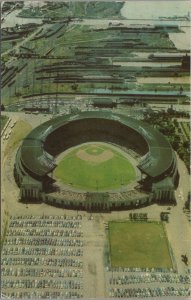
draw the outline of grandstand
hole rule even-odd
[[[148,125],[142,122],[126,116],[106,111],[87,111],[75,114],[60,116],[50,120],[34,129],[24,140],[17,152],[14,171],[15,179],[20,189],[20,196],[21,200],[43,201],[55,205],[68,208],[91,210],[92,209],[105,209],[109,210],[118,209],[126,209],[150,204],[154,202],[171,203],[175,201],[174,192],[177,186],[179,178],[177,167],[175,154],[169,143],[162,134]],[[78,193],[78,191],[69,192],[63,191],[56,184],[55,180],[51,175],[56,166],[55,157],[71,147],[87,142],[107,142],[127,149],[129,153],[135,153],[139,158],[137,161],[137,167],[142,175],[139,181],[139,190],[127,190],[124,194],[118,191],[117,193],[109,193],[109,197],[107,197],[107,206],[104,200],[101,208],[99,196],[92,198],[92,206],[86,191]],[[104,196],[100,194],[100,199]]]

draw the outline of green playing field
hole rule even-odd
[[[100,143],[88,143],[74,148],[65,155],[64,156],[56,168],[54,172],[55,177],[59,180],[65,184],[70,184],[72,187],[89,191],[97,190],[98,191],[102,191],[110,189],[117,189],[127,184],[136,179],[136,173],[135,169],[132,165],[127,158],[125,153],[120,150],[112,145]]]
[[[169,252],[168,242],[162,223],[154,222],[143,222],[139,223],[133,222],[109,222],[109,232],[110,254],[111,263],[112,267],[126,267],[155,268],[159,268],[159,267],[168,269],[172,267],[172,263],[171,258]]]

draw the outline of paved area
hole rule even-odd
[[[11,216],[8,230],[2,253],[2,270],[1,268],[2,281],[1,285],[3,293],[14,298],[28,298],[32,297],[39,298],[61,297],[66,298],[83,298],[83,264],[82,260],[83,256],[83,234],[81,228],[82,216],[34,216],[30,215],[24,216]]]
[[[168,236],[169,240],[174,247],[173,248],[174,256],[177,258],[176,261],[179,272],[185,272],[185,266],[181,259],[181,255],[187,255],[189,259],[189,263],[191,261],[190,248],[191,250],[190,229],[190,225],[183,209],[186,199],[187,201],[188,193],[190,188],[189,184],[190,184],[188,173],[186,168],[183,162],[178,158],[178,167],[180,175],[180,179],[179,186],[176,192],[177,205],[172,208],[170,214],[170,222],[166,226]]]

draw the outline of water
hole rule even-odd
[[[181,30],[185,32],[177,33],[169,33],[169,37],[170,39],[174,44],[177,49],[184,50],[189,50],[190,48],[190,27],[181,27]]]
[[[129,1],[125,3],[121,10],[121,15],[128,19],[135,19],[133,20],[127,20],[132,24],[138,24],[161,25],[178,25],[183,32],[179,33],[169,33],[169,37],[174,44],[177,49],[184,50],[190,50],[190,28],[191,24],[190,21],[170,20],[171,19],[165,20],[160,20],[159,17],[172,17],[176,16],[180,17],[188,16],[188,14],[191,10],[191,2],[183,0],[181,1],[155,1],[150,0],[142,1],[133,1]]]
[[[191,9],[191,5],[190,1],[184,1],[186,0],[178,1],[172,1],[174,0],[166,1],[162,1],[154,0],[156,1],[149,0],[143,1],[139,1],[133,0],[135,1],[127,1],[124,5],[121,10],[121,15],[126,18],[131,19],[157,19],[160,17],[164,17],[183,16],[188,15],[188,13]]]
[[[162,21],[157,18],[161,16],[167,17],[180,16],[185,16],[191,8],[190,2],[182,0],[183,1],[160,1],[160,5],[158,0],[156,1],[149,0],[145,1],[135,1],[127,1],[121,10],[122,16],[132,20],[123,20],[124,25],[128,26],[129,25],[139,24],[146,25],[162,25],[178,25],[183,32],[179,33],[169,33],[169,36],[172,41],[177,49],[184,50],[190,50],[190,29],[191,23],[188,21],[168,20]],[[28,18],[16,17],[21,11],[21,9],[13,11],[5,17],[5,20],[1,23],[1,28],[10,27],[15,27],[16,24],[23,24],[34,23],[41,24],[43,19],[37,18]],[[44,5],[44,1],[25,1],[25,7],[27,8],[31,6],[40,6]],[[91,23],[95,25],[105,25],[107,28],[108,20],[93,20],[86,20],[87,24]],[[140,18],[141,20],[137,20]]]
[[[13,11],[5,17],[5,19],[1,24],[1,28],[11,27],[15,27],[16,24],[20,25],[22,24],[35,23],[40,24],[42,23],[42,19],[38,18],[27,18],[17,17],[17,16],[21,11],[21,9],[18,9]]]
[[[11,27],[15,27],[16,24],[20,25],[24,24],[33,23],[41,24],[42,23],[42,19],[38,18],[27,18],[17,17],[17,15],[23,10],[21,9],[16,9],[18,10],[14,10],[10,13],[9,14],[5,13],[5,14],[1,16],[4,17],[4,21],[2,22],[1,23],[1,28]],[[36,1],[25,1],[24,4],[24,8],[36,7],[36,6],[40,7],[44,5],[44,1],[38,1],[34,0]],[[2,2],[2,6],[3,4],[5,2]]]

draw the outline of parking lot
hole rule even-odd
[[[82,217],[78,215],[73,217],[65,216],[35,216],[30,215],[26,216],[11,216],[5,243],[2,252],[2,280],[1,285],[3,294],[9,297],[18,298],[56,298],[60,297],[65,298],[79,298],[83,297],[83,245],[83,236],[81,228]]]
[[[2,185],[2,204],[8,212],[4,217],[11,216],[6,242],[3,247],[2,258],[2,294],[14,299],[29,298],[81,298],[118,297],[127,298],[129,294],[133,297],[144,297],[157,295],[188,295],[189,282],[187,282],[188,268],[181,260],[181,254],[190,254],[187,250],[189,242],[187,237],[188,235],[189,225],[183,210],[188,188],[188,178],[184,164],[178,160],[181,177],[180,186],[177,191],[177,195],[183,193],[176,206],[171,208],[169,217],[170,221],[166,224],[167,234],[175,255],[178,273],[161,273],[159,269],[156,274],[147,270],[114,270],[106,271],[104,252],[107,239],[104,223],[113,220],[127,219],[130,212],[122,211],[109,214],[93,214],[91,218],[89,213],[65,210],[50,206],[43,203],[23,204],[18,201],[18,189],[15,184],[12,171],[15,159],[15,152],[5,155],[3,150],[2,160],[4,159]],[[9,113],[10,119],[27,121],[33,127],[49,119],[50,115],[46,116],[20,113]],[[138,213],[147,213],[150,220],[160,220],[160,212],[168,208],[153,205],[136,211]],[[4,150],[9,139],[2,143]],[[169,275],[169,279],[165,282]]]
[[[152,269],[145,269],[137,268],[133,269],[127,268],[119,268],[114,270],[107,268],[106,272],[107,284],[107,289],[109,297],[115,298],[140,297],[150,297],[173,296],[189,296],[190,275],[188,274],[181,275],[176,273],[172,271],[168,273],[166,270],[158,269],[160,270]]]

